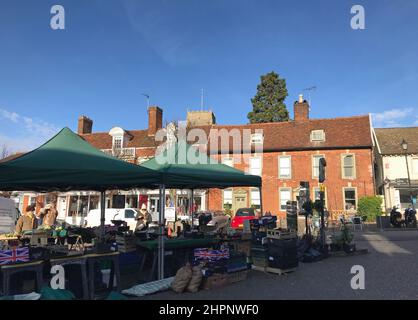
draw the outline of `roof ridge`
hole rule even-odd
[[[247,126],[251,126],[268,125],[266,126],[274,125],[293,124],[298,123],[324,121],[346,120],[364,118],[369,118],[369,115],[356,115],[354,116],[341,117],[329,118],[321,118],[304,120],[296,121],[292,120],[277,122],[254,123],[240,124],[219,124],[200,126],[195,126],[198,127],[212,127],[210,128],[222,126],[223,127],[228,127]]]

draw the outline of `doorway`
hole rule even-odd
[[[234,214],[238,209],[247,207],[247,192],[243,190],[237,190],[239,191],[234,191],[233,196],[233,203],[232,208]]]

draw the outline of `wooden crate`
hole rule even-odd
[[[252,268],[253,270],[267,273],[271,273],[281,275],[285,275],[292,272],[296,271],[296,268],[287,269],[283,269],[268,267],[261,267],[253,265]]]
[[[136,240],[135,236],[118,236],[120,235],[116,236],[116,242],[118,246],[118,251],[125,253],[130,252],[132,252],[136,250]]]
[[[263,267],[268,267],[268,260],[265,258],[256,257],[252,257],[252,264],[255,266],[265,268]]]

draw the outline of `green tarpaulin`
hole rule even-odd
[[[141,166],[159,172],[161,183],[168,188],[185,188],[189,189],[206,188],[225,188],[235,186],[246,186],[261,187],[261,177],[247,174],[241,171],[226,165],[218,163],[215,159],[209,157],[184,141],[180,141],[155,157],[143,163]]]
[[[40,147],[13,160],[0,164],[0,190],[9,191],[32,191],[43,192],[77,190],[95,190],[99,191],[111,189],[129,189],[139,187],[149,187],[153,188],[160,183],[160,174],[151,170],[112,157],[95,148],[68,128],[64,128],[55,136]]]

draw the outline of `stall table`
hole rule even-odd
[[[31,262],[14,264],[4,265],[0,268],[2,276],[3,283],[2,294],[5,295],[10,295],[10,279],[12,275],[17,273],[24,272],[34,272],[36,276],[36,289],[39,293],[43,283],[43,263],[41,260],[36,262]]]
[[[95,279],[94,275],[95,275],[94,271],[95,263],[105,261],[112,261],[113,265],[111,269],[109,282],[108,289],[112,290],[114,283],[114,278],[116,275],[116,288],[117,292],[120,292],[120,279],[119,256],[119,252],[109,252],[111,253],[95,254],[90,254],[83,256],[87,258],[88,268],[89,286],[90,294],[90,299],[94,300],[95,292]]]
[[[187,251],[191,249],[199,248],[204,247],[208,247],[219,243],[219,240],[214,238],[203,238],[201,239],[173,239],[165,240],[164,247],[164,251]],[[145,262],[149,256],[149,255],[153,254],[153,260],[149,280],[150,281],[154,280],[154,276],[156,271],[158,254],[158,240],[154,240],[142,241],[138,240],[137,244],[139,252],[142,256],[140,267],[140,272],[142,272],[144,268]],[[188,255],[186,253],[186,260],[188,259]]]
[[[64,267],[67,265],[78,265],[80,266],[81,278],[83,290],[83,299],[88,299],[89,297],[88,285],[87,270],[87,261],[86,256],[66,256],[68,257],[56,258],[50,260],[51,267],[52,267],[56,265],[60,265]]]

